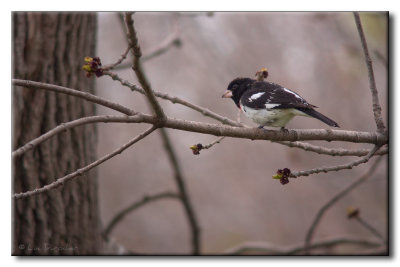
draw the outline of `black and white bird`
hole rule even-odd
[[[315,110],[316,106],[310,104],[298,94],[275,83],[254,80],[249,78],[237,78],[230,83],[226,92],[221,96],[224,98],[231,98],[244,114],[251,120],[260,125],[259,128],[266,126],[277,127],[284,129],[285,125],[295,116],[305,116],[315,118],[333,127],[340,127],[336,122],[320,113]]]

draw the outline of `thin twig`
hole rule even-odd
[[[374,235],[380,239],[381,239],[383,243],[386,243],[386,241],[384,237],[380,234],[378,230],[368,223],[365,220],[358,216],[355,217],[356,221],[357,221],[368,230]]]
[[[371,59],[369,53],[364,33],[359,14],[358,12],[353,12],[355,21],[358,31],[360,37],[361,43],[364,53],[366,65],[367,65],[370,88],[370,90],[372,95],[373,111],[378,131],[383,132],[385,131],[385,127],[382,116],[381,111],[381,107],[379,103],[379,99],[375,81],[373,68]]]
[[[104,115],[102,116],[92,116],[80,118],[69,122],[63,123],[59,125],[24,145],[13,152],[12,153],[12,158],[20,156],[30,150],[34,148],[45,141],[59,133],[63,132],[67,130],[75,127],[93,123],[104,122],[134,122],[139,119],[140,115],[136,116],[116,116]]]
[[[155,48],[154,50],[143,56],[142,61],[143,62],[149,61],[150,60],[168,51],[171,47],[175,46],[179,47],[181,44],[181,42],[178,36],[177,37],[177,33],[174,32],[171,36],[169,36],[162,42],[160,46]]]
[[[298,255],[304,251],[304,245],[302,244],[295,245],[288,248],[280,248],[273,244],[268,243],[264,242],[246,242],[242,244],[232,248],[226,250],[223,254],[234,255],[238,255],[242,254],[246,252],[259,252],[264,253],[268,255]],[[342,245],[354,245],[377,248],[383,245],[379,243],[374,241],[358,239],[344,237],[330,240],[318,241],[310,245],[309,249],[320,249],[332,247]]]
[[[177,157],[173,147],[170,139],[167,133],[165,128],[160,128],[161,135],[164,146],[172,165],[174,172],[174,176],[181,198],[182,203],[188,220],[191,231],[192,237],[192,255],[199,255],[201,250],[200,229],[197,217],[187,191],[181,168]]]
[[[125,208],[118,212],[116,214],[110,221],[105,229],[102,234],[104,239],[107,241],[109,239],[109,235],[111,232],[124,217],[130,213],[145,205],[146,204],[159,200],[167,198],[171,198],[180,199],[180,195],[176,193],[172,192],[162,192],[164,193],[160,193],[152,195],[144,196],[141,200],[137,201],[134,202]]]
[[[163,110],[155,96],[148,80],[146,77],[142,67],[140,58],[142,54],[138,41],[137,35],[134,26],[134,22],[132,18],[132,13],[126,12],[124,16],[127,29],[127,36],[133,57],[134,57],[133,62],[133,66],[132,68],[137,76],[138,80],[142,87],[153,110],[157,116],[158,122],[161,127],[165,117],[165,115]]]
[[[16,86],[20,86],[28,88],[34,88],[47,90],[65,94],[81,98],[94,103],[101,105],[120,112],[129,115],[134,115],[137,113],[133,110],[116,103],[115,103],[92,94],[74,89],[69,88],[61,86],[46,83],[42,83],[28,80],[12,79],[12,84]]]
[[[357,156],[359,157],[367,155],[370,151],[369,149],[349,150],[350,149],[338,148],[328,148],[320,146],[313,145],[309,143],[299,142],[275,141],[275,143],[278,143],[289,147],[293,147],[302,149],[306,151],[314,152],[318,154],[323,154],[333,156]],[[386,146],[375,153],[374,156],[387,154],[388,152],[388,147]]]
[[[172,46],[181,47],[180,31],[181,33],[179,21],[177,16],[174,16],[174,19],[173,30],[164,40],[159,43],[161,44],[154,48],[148,53],[142,57],[142,62],[145,62],[154,58],[161,55],[169,50]]]
[[[367,240],[363,240],[342,238],[338,238],[338,239],[331,240],[318,242],[311,244],[309,248],[312,249],[331,247],[338,245],[347,244],[357,245],[369,247],[373,247],[377,248],[382,246],[383,245],[377,242]],[[304,252],[304,246],[300,245],[298,247],[291,249],[287,251],[287,255],[292,255],[297,254],[301,252]]]
[[[216,144],[220,143],[225,137],[226,136],[223,136],[216,139],[216,140],[209,144],[203,146],[203,149],[208,149],[215,145]]]
[[[178,25],[176,25],[175,28],[174,32],[173,32],[162,41],[161,41],[160,45],[154,48],[149,52],[147,54],[143,55],[141,59],[142,63],[146,62],[154,58],[163,54],[169,50],[171,48],[175,46],[177,47],[181,46],[181,41],[179,35],[180,30]],[[117,70],[126,69],[124,68],[132,67],[132,63],[126,63],[118,65],[116,68],[113,69]]]
[[[115,69],[116,67],[120,66],[120,65],[123,61],[124,60],[126,59],[127,55],[129,52],[131,48],[130,44],[125,51],[115,63],[108,65],[107,65],[102,68],[103,70],[103,71]],[[131,66],[130,64],[129,66]]]
[[[301,171],[295,172],[290,175],[291,177],[296,178],[302,176],[307,176],[313,174],[321,173],[325,173],[333,171],[337,171],[345,169],[352,169],[352,168],[364,163],[368,162],[368,161],[375,153],[380,147],[381,146],[375,146],[368,154],[359,160],[347,163],[347,164],[328,167],[317,168],[305,171]]]
[[[333,196],[329,201],[320,208],[315,217],[307,233],[305,241],[305,250],[307,251],[310,246],[313,236],[324,214],[335,204],[341,199],[368,179],[372,175],[376,169],[382,158],[383,157],[378,157],[365,174],[360,177],[350,184],[345,188],[338,193]]]
[[[242,127],[243,125],[220,115],[200,106],[193,104],[178,97],[172,97],[165,93],[158,92],[154,92],[155,96],[171,102],[174,104],[179,104],[185,106],[198,112],[206,116],[214,119],[221,122],[221,123],[233,126]],[[104,75],[110,76],[114,80],[120,81],[121,85],[125,86],[129,88],[133,91],[136,91],[142,94],[146,94],[144,90],[138,86],[128,81],[123,79],[116,74],[111,72],[105,71]]]
[[[134,138],[119,148],[86,166],[75,171],[63,177],[57,179],[53,182],[42,187],[21,193],[16,193],[12,195],[12,199],[18,199],[28,197],[42,193],[53,189],[59,186],[61,186],[66,182],[78,176],[82,175],[86,172],[106,161],[115,156],[121,153],[128,148],[148,135],[154,131],[158,127],[153,126],[147,130]]]

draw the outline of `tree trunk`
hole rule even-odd
[[[97,193],[97,171],[93,170],[72,181],[66,183],[61,187],[39,195],[13,201],[13,255],[78,255],[98,254],[101,248],[99,213]],[[94,56],[95,50],[97,23],[97,14],[79,13],[27,13],[19,12],[13,14],[13,77],[55,84],[94,93],[94,79],[86,77],[82,68],[84,56]],[[23,192],[43,186],[94,161],[96,157],[97,130],[93,124],[69,130],[46,141],[13,161],[13,193]],[[95,114],[95,105],[74,97],[36,89],[13,87],[13,150],[64,122]]]

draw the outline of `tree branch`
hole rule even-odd
[[[13,79],[12,82],[14,86],[22,86],[28,88],[37,88],[75,96],[86,100],[112,109],[128,115],[138,114],[134,111],[121,105],[91,94],[86,92],[79,91],[74,89],[50,84],[31,81],[27,80]],[[326,154],[334,156],[365,156],[370,150],[358,150],[336,149],[331,149],[300,142],[289,142],[283,141],[281,142],[277,141],[277,143],[291,147],[295,147],[321,154]],[[201,113],[205,116],[209,117],[226,124],[239,127],[244,125],[231,120],[225,117],[219,115],[206,109],[176,97],[172,97],[166,94],[155,92],[156,96],[185,106]],[[127,81],[122,79],[117,75],[110,72],[105,72],[105,74],[120,82],[123,85],[135,91],[145,94],[143,89]],[[378,151],[375,155],[387,154],[388,148]],[[20,151],[15,151],[12,157],[20,155]],[[48,138],[44,138],[45,141]]]
[[[28,197],[42,193],[63,185],[66,182],[76,177],[81,175],[102,163],[119,154],[154,131],[157,127],[153,126],[147,130],[134,138],[127,143],[122,146],[111,153],[106,155],[92,163],[69,174],[61,178],[56,179],[55,181],[49,184],[43,186],[43,187],[21,193],[17,193],[13,194],[12,199],[18,199]]]
[[[386,242],[385,238],[381,235],[377,229],[376,229],[371,225],[360,217],[358,216],[356,216],[355,219],[357,221],[364,227],[374,235],[377,237],[384,243]]]
[[[385,131],[385,127],[382,116],[381,111],[381,107],[379,103],[379,99],[375,81],[372,63],[369,53],[367,45],[359,14],[358,12],[353,12],[355,21],[358,31],[360,37],[361,43],[364,53],[366,65],[367,65],[370,88],[370,90],[372,95],[373,111],[378,131],[383,132]]]
[[[75,96],[86,100],[112,109],[128,115],[138,114],[131,109],[91,94],[73,89],[55,85],[45,83],[41,83],[27,80],[13,79],[12,81],[13,85],[26,87],[27,88],[37,88]],[[300,142],[275,141],[278,143],[291,147],[295,147],[303,149],[307,151],[312,151],[321,154],[326,154],[334,156],[363,156],[367,154],[369,150],[357,150],[335,149],[331,149]],[[85,119],[80,120],[70,125],[68,123],[62,125],[53,132],[49,132],[47,133],[39,139],[32,143],[31,142],[13,152],[13,157],[18,156],[29,150],[57,133],[69,128],[84,124],[90,122],[102,122],[101,118],[94,119],[94,118],[88,121]],[[241,123],[237,123],[201,107],[192,104],[178,98],[171,97],[166,94],[156,92],[155,95],[162,98],[182,104],[199,112],[206,116],[213,118],[223,123],[235,126],[243,126]],[[144,94],[144,90],[118,77],[111,73],[106,73],[106,74],[119,81],[126,86],[134,90]],[[379,151],[374,155],[379,155],[386,154],[388,149],[387,148]]]
[[[263,242],[245,242],[245,243],[229,249],[224,252],[224,254],[233,255],[239,255],[246,252],[258,252],[265,253],[269,255],[298,255],[304,251],[304,245],[302,244],[297,245],[287,248],[280,248],[275,245],[269,243]],[[372,247],[377,248],[382,246],[382,244],[373,241],[343,237],[330,240],[319,241],[314,243],[310,245],[309,249],[319,249],[337,246],[340,245],[356,245],[368,247]]]
[[[165,118],[166,117],[162,108],[158,102],[148,81],[144,73],[141,63],[140,59],[141,55],[141,50],[138,41],[137,35],[134,26],[134,22],[132,18],[132,13],[126,12],[124,18],[125,16],[125,21],[127,29],[127,35],[133,56],[134,56],[132,69],[133,69],[137,77],[139,82],[144,90],[148,100],[152,108],[157,116],[157,123],[162,125]]]
[[[313,145],[308,143],[300,142],[277,141],[274,143],[278,143],[289,147],[293,147],[302,149],[306,151],[314,152],[318,154],[323,154],[333,156],[357,156],[359,157],[367,155],[370,151],[369,149],[349,150],[350,149],[336,148],[329,148],[318,146]],[[384,147],[375,153],[374,156],[379,155],[383,155],[388,153],[388,147]]]
[[[126,59],[127,55],[129,52],[131,48],[130,44],[125,51],[121,56],[115,63],[108,65],[107,65],[102,68],[103,70],[103,71],[115,69],[116,67],[120,66],[120,65],[123,61],[124,60]]]
[[[171,48],[174,46],[178,47],[181,46],[181,41],[179,35],[179,26],[174,26],[176,27],[175,31],[168,36],[162,41],[161,41],[160,45],[154,48],[149,52],[141,58],[142,63],[150,60],[165,53],[166,52]],[[126,68],[131,67],[132,63],[126,63],[118,65],[113,69],[118,70]]]
[[[356,161],[351,162],[347,164],[334,166],[332,167],[326,167],[313,169],[305,171],[302,171],[291,173],[290,177],[295,178],[302,176],[307,176],[313,174],[324,172],[325,173],[333,171],[337,171],[345,169],[352,169],[352,168],[364,163],[368,162],[368,161],[375,153],[380,147],[381,146],[374,146],[374,148],[365,156],[361,159]]]
[[[112,109],[128,115],[134,115],[136,112],[128,108],[121,105],[91,94],[73,89],[50,84],[18,79],[11,79],[14,86],[22,86],[28,88],[37,88],[75,96],[86,100]],[[365,156],[370,151],[366,149],[360,150],[333,149],[312,145],[307,143],[299,142],[275,141],[277,143],[291,147],[295,147],[300,148],[306,151],[311,151],[320,154],[325,154],[335,156]],[[174,97],[170,97],[169,95],[155,92],[155,96],[181,104],[197,111],[204,115],[226,124],[234,126],[244,126],[243,124],[237,123],[208,110],[181,99]],[[145,94],[144,90],[110,72],[104,73],[109,76],[135,91]],[[13,157],[21,155],[29,149],[23,152],[19,149],[26,149],[26,147],[18,149],[18,151],[13,152]],[[387,147],[374,154],[379,155],[387,154],[388,151]],[[43,137],[43,141],[49,138]]]
[[[87,92],[79,91],[78,90],[65,87],[51,84],[43,83],[27,80],[16,79],[12,79],[12,84],[16,86],[20,86],[28,88],[34,88],[47,90],[65,94],[81,98],[94,103],[107,107],[116,111],[118,111],[127,115],[135,115],[136,112],[128,108],[121,105],[91,94]]]
[[[310,244],[314,234],[324,214],[335,204],[341,199],[345,196],[364,182],[373,174],[382,158],[383,157],[379,157],[371,166],[366,173],[357,179],[341,191],[335,195],[325,204],[320,208],[315,217],[307,233],[305,241],[305,251],[308,251],[308,248],[310,248]]]
[[[191,230],[192,238],[192,254],[199,255],[201,250],[200,245],[200,229],[197,218],[195,213],[185,186],[184,180],[179,162],[168,135],[165,128],[160,128],[160,131],[165,149],[171,162],[173,168],[175,173],[174,178],[181,196],[181,200],[184,207],[185,213],[186,213]]]
[[[171,96],[165,93],[158,92],[154,92],[155,96],[171,102],[174,104],[180,104],[196,111],[203,115],[211,118],[221,122],[221,123],[233,126],[241,127],[244,124],[241,124],[222,116],[207,109],[191,103],[180,98]],[[110,76],[114,80],[120,81],[121,85],[125,86],[129,88],[133,91],[136,91],[142,94],[145,94],[145,91],[141,88],[133,84],[128,81],[121,78],[116,74],[111,72],[105,71],[104,75]]]
[[[166,117],[165,127],[183,130],[216,135],[219,136],[227,136],[257,140],[291,139],[296,138],[295,142],[303,138],[307,140],[331,140],[342,141],[365,142],[383,142],[386,140],[380,140],[382,136],[378,137],[376,133],[351,132],[335,130],[302,130],[285,132],[279,131],[264,131],[259,129],[253,128],[234,127],[222,125],[217,125],[181,120]],[[63,184],[64,182],[84,173],[126,149],[149,134],[157,128],[157,123],[158,117],[139,113],[134,116],[96,116],[83,118],[60,125],[34,140],[13,153],[13,157],[21,154],[54,135],[66,129],[90,123],[99,122],[117,122],[138,123],[143,122],[153,124],[151,128],[110,154],[64,177],[58,179],[54,182],[41,188],[22,193],[17,193],[12,196],[16,199],[38,194],[49,190]],[[375,148],[366,156],[360,160],[346,165],[334,167],[334,170],[353,167],[365,162],[372,156],[379,146],[375,146]],[[325,172],[329,169],[319,169],[294,173],[297,176],[320,172]]]
[[[168,51],[168,50],[174,46],[178,47],[181,46],[181,40],[179,36],[180,32],[179,24],[177,22],[174,26],[175,30],[162,41],[159,43],[161,44],[156,47],[155,47],[149,52],[141,57],[141,62],[143,63],[154,58],[163,54]],[[115,68],[114,69],[118,70],[130,67],[133,65],[130,63],[124,63],[126,64],[121,64],[119,65]],[[123,15],[118,15],[119,20],[120,20],[123,27],[125,28],[125,24]]]
[[[51,130],[36,138],[31,141],[23,146],[12,152],[12,158],[20,156],[26,152],[32,149],[53,136],[59,133],[75,127],[87,124],[101,122],[126,122],[130,121],[134,122],[138,120],[140,116],[116,116],[104,115],[102,116],[93,116],[81,118],[76,120],[60,124]]]
[[[117,213],[110,221],[105,229],[102,234],[104,239],[108,242],[109,236],[111,232],[116,226],[125,216],[143,206],[146,204],[159,200],[167,198],[171,198],[180,199],[181,196],[179,194],[172,192],[162,192],[164,193],[160,193],[148,196],[144,196],[142,199],[131,204],[127,207],[118,212]]]
[[[177,119],[166,117],[165,123],[164,127],[187,131],[214,135],[217,136],[225,136],[255,140],[286,141],[313,140],[323,140],[378,144],[379,145],[387,143],[387,136],[378,133],[360,132],[337,130],[291,130],[284,132],[277,130],[273,130],[265,131],[255,128],[234,127],[222,125],[204,123]],[[53,136],[67,129],[86,124],[101,122],[108,123],[112,122],[119,123],[145,123],[157,125],[157,117],[140,113],[133,116],[114,116],[110,115],[96,116],[82,118],[69,122],[61,124],[48,132],[26,144],[12,153],[12,157],[19,156]],[[315,170],[300,172],[293,175],[304,175],[323,171],[325,170]]]
[[[154,48],[154,49],[147,54],[142,57],[142,62],[144,62],[153,59],[153,58],[161,55],[167,51],[172,47],[175,46],[180,47],[181,43],[178,33],[179,35],[179,31],[177,28],[171,35],[167,36],[167,38],[163,40],[159,46]]]

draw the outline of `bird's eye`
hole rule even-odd
[[[238,88],[240,86],[238,84],[234,84],[232,90],[234,90]]]

